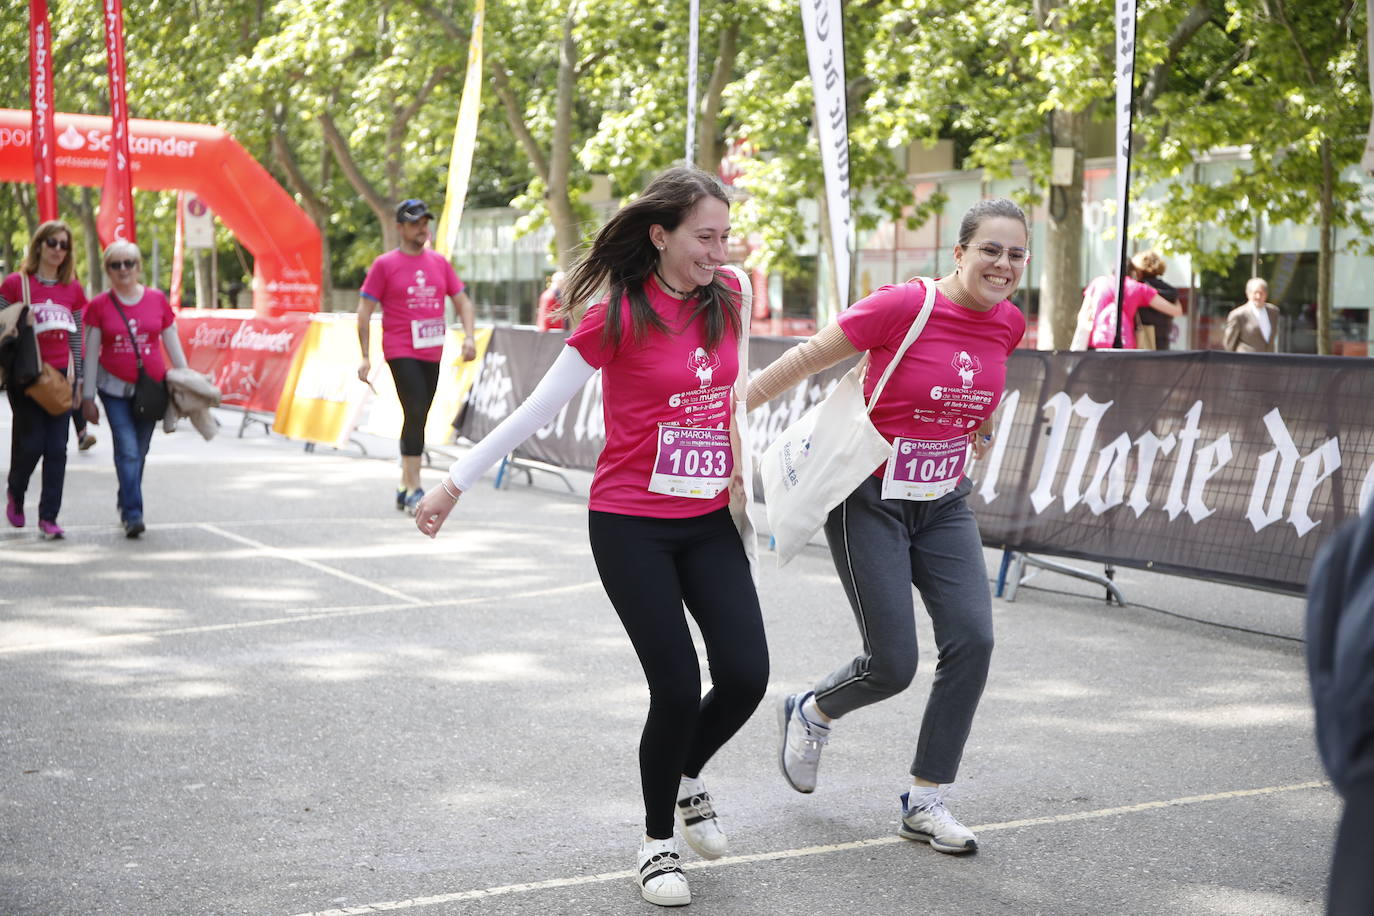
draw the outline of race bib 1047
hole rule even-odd
[[[967,436],[962,436],[942,441],[931,441],[897,437],[893,444],[893,453],[885,467],[881,498],[905,499],[919,501],[933,500],[952,492],[962,478],[969,445]]]

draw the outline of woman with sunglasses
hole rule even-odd
[[[84,290],[75,274],[71,232],[65,221],[55,220],[42,223],[33,237],[20,271],[10,274],[0,286],[0,297],[9,303],[30,302],[30,320],[37,338],[41,360],[66,374],[76,387],[74,405],[79,407],[82,366],[81,334],[82,313],[88,304]],[[30,479],[40,460],[43,464],[41,493],[38,508],[38,528],[45,539],[61,539],[65,534],[56,521],[62,503],[67,455],[69,412],[54,417],[16,386],[7,387],[13,418],[10,468],[7,483],[6,518],[12,527],[25,527],[24,499]]]
[[[824,527],[832,557],[860,630],[862,651],[804,691],[782,698],[780,765],[790,786],[801,793],[815,791],[820,755],[836,718],[901,692],[913,681],[918,659],[912,587],[916,587],[931,618],[938,659],[902,804],[899,835],[953,854],[976,851],[976,837],[947,810],[942,789],[955,778],[987,676],[993,643],[991,599],[980,534],[966,498],[973,484],[962,474],[969,446],[979,458],[991,442],[990,416],[1003,396],[1007,359],[1024,334],[1026,319],[1010,298],[1029,259],[1027,222],[1020,208],[1005,198],[976,203],[963,218],[954,254],[955,273],[935,281],[934,308],[918,340],[905,352],[870,414],[874,426],[894,444],[894,454],[831,512]],[[842,312],[835,323],[779,358],[751,382],[747,397],[750,410],[783,393],[816,372],[863,352],[869,356],[863,394],[868,398],[923,306],[927,289],[916,280],[882,288]],[[902,454],[929,455],[934,474],[913,487]]]
[[[163,348],[176,368],[187,367],[170,304],[163,292],[140,283],[141,255],[136,244],[118,239],[105,250],[104,263],[112,288],[91,300],[87,315],[87,346],[90,354],[98,354],[98,367],[86,376],[84,410],[88,422],[99,422],[99,412],[94,401],[97,390],[105,407],[113,440],[114,463],[118,482],[117,508],[127,538],[136,538],[145,531],[142,479],[146,458],[157,419],[135,418],[132,406],[140,359],[145,372],[155,381],[162,382],[166,373]]]

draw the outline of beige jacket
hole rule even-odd
[[[1251,352],[1272,353],[1276,351],[1279,317],[1279,310],[1272,304],[1266,302],[1265,309],[1270,327],[1270,338],[1266,341],[1260,327],[1260,322],[1251,305],[1247,302],[1231,310],[1226,317],[1224,331],[1224,349],[1235,352]]]
[[[210,376],[203,375],[189,368],[169,368],[165,380],[169,394],[168,408],[163,420],[164,431],[169,433],[173,431],[180,417],[186,416],[204,439],[211,440],[219,429],[218,421],[210,412],[210,408],[221,406],[221,391],[212,384]]]

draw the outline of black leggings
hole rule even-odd
[[[769,672],[768,653],[757,596],[740,536],[726,508],[696,518],[662,519],[590,511],[589,526],[591,547],[603,585],[634,646],[648,681],[651,705],[638,749],[648,837],[665,840],[673,835],[673,812],[680,775],[697,776],[708,760],[749,718],[765,693]],[[702,698],[700,667],[683,610],[684,603],[698,625],[706,647],[712,690]]]
[[[386,360],[392,373],[397,395],[403,409],[403,422],[399,453],[404,456],[420,456],[424,450],[424,426],[437,388],[440,363],[405,357]]]

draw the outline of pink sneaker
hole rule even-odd
[[[50,540],[63,539],[65,534],[62,528],[54,521],[42,520],[41,518],[38,526],[42,535],[45,540]]]
[[[8,521],[13,527],[20,528],[25,527],[26,521],[21,505],[17,503],[12,493],[7,493],[6,517]]]

